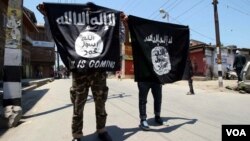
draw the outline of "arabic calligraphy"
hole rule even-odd
[[[83,32],[82,32],[78,37],[75,42],[75,49],[77,54],[83,57],[90,58],[96,57],[100,55],[102,53],[103,49],[103,41],[102,41],[100,36],[97,34],[93,32],[87,31]]]
[[[170,37],[166,35],[162,37],[158,34],[155,35],[151,34],[145,38],[144,41],[145,42],[150,42],[158,44],[165,44],[166,45],[174,43],[173,42],[173,38],[171,35]]]
[[[64,15],[61,16],[56,19],[56,22],[59,24],[63,24],[72,25],[70,24],[77,25],[100,25],[111,26],[115,26],[116,22],[115,21],[115,14],[113,13],[101,13],[93,15],[90,16],[90,12],[89,11],[77,13],[72,11],[67,11],[69,12],[65,12]]]

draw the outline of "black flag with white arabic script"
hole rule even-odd
[[[73,4],[51,3],[44,3],[45,10],[49,23],[51,31],[53,37],[63,62],[67,68],[74,71],[75,70],[79,71],[94,70],[113,71],[120,70],[121,65],[120,60],[120,50],[119,33],[120,15],[120,11],[115,10],[99,6],[92,3],[86,4]]]
[[[188,53],[189,45],[189,28],[186,26],[160,22],[154,21],[133,16],[128,16],[128,24],[130,32],[132,45],[133,57],[134,63],[135,81],[139,82],[142,81],[153,81],[164,84],[165,83],[171,83],[182,79]]]

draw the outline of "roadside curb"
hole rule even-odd
[[[23,85],[26,86],[22,88],[22,92],[24,93],[32,90],[36,88],[46,84],[50,82],[54,81],[54,78],[44,78],[46,79],[42,79],[30,81],[24,82]]]
[[[24,93],[34,89],[50,82],[54,81],[54,78],[45,78],[43,79],[36,79],[38,80],[26,79],[25,81],[25,78],[22,82],[22,93]],[[0,95],[4,94],[3,93],[3,91],[1,88],[0,90]]]

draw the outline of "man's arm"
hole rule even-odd
[[[122,11],[120,15],[120,22],[121,20],[120,24],[120,28],[119,26],[120,30],[119,32],[120,40],[123,44],[125,41],[125,31],[126,17],[127,17]]]
[[[36,5],[38,6],[36,7],[38,11],[44,15],[45,17],[47,15],[45,11],[45,9],[44,4],[38,4],[40,5]]]

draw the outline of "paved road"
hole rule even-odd
[[[180,82],[163,86],[163,92],[162,115],[167,125],[159,126],[155,125],[153,121],[153,104],[152,95],[149,95],[147,109],[149,123],[152,127],[152,131],[144,132],[138,128],[139,123],[138,110],[138,91],[136,83],[132,80],[126,79],[120,81],[116,79],[109,79],[108,83],[110,90],[107,105],[108,118],[107,123],[107,127],[115,141],[192,141],[221,141],[221,124],[250,124],[250,109],[249,94],[242,94],[232,91],[223,90],[216,88],[217,81],[211,82],[216,84],[212,87],[204,82],[195,82],[195,89],[196,95],[186,95],[188,88],[187,82]],[[71,141],[71,132],[70,128],[71,124],[72,106],[69,96],[69,88],[71,84],[71,79],[62,79],[56,80],[26,93],[23,97],[23,103],[24,115],[20,123],[16,128],[12,128],[6,131],[1,129],[1,134],[0,141]],[[93,99],[89,95],[89,99],[85,107],[84,118],[84,141],[98,141],[95,132],[95,120]]]

